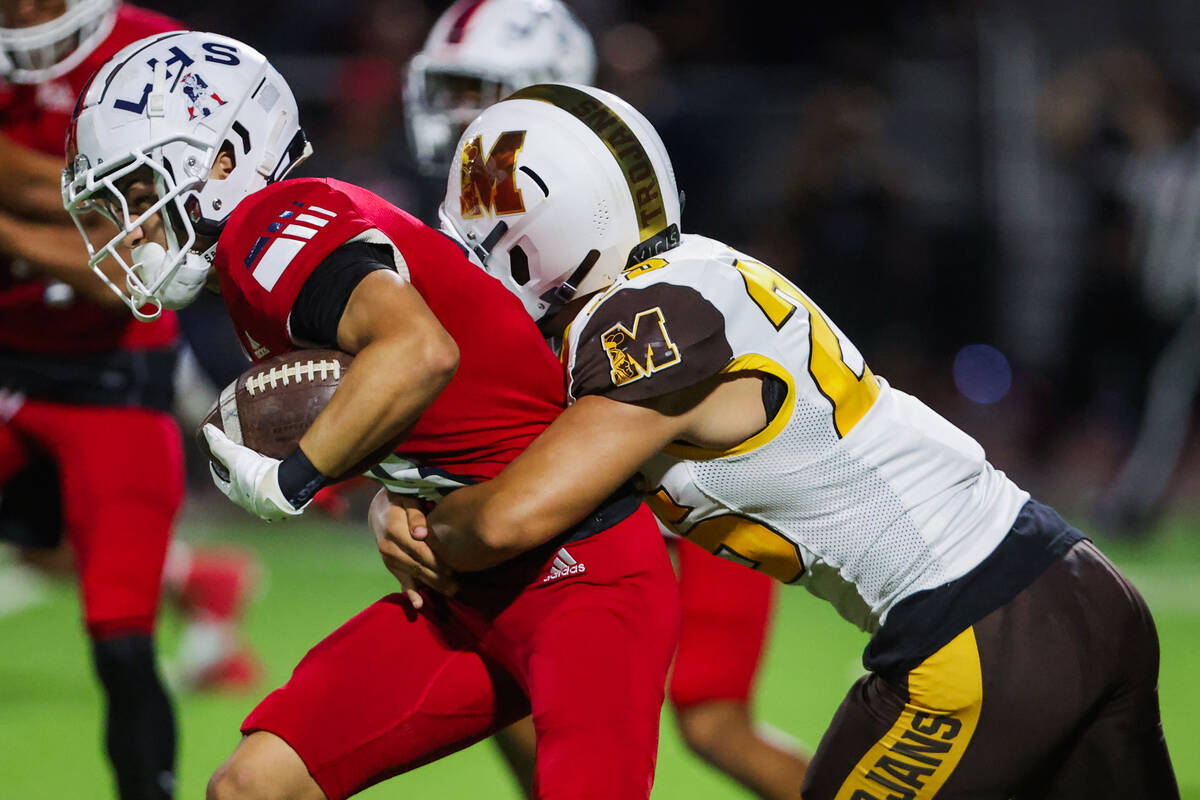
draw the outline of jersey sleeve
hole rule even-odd
[[[668,283],[655,283],[644,287],[625,287],[604,298],[582,323],[583,327],[576,338],[572,330],[567,342],[574,356],[568,362],[570,396],[575,399],[588,395],[600,395],[624,402],[640,402],[691,386],[720,372],[732,361],[732,350],[726,335],[725,319],[717,307],[694,288]]]
[[[395,271],[394,254],[386,245],[362,241],[352,241],[338,247],[310,273],[299,293],[290,315],[290,327],[293,340],[307,346],[336,348],[338,327],[351,295],[363,279],[372,272],[382,269]]]
[[[320,180],[301,180],[273,185],[242,202],[228,223],[219,243],[215,264],[222,281],[222,292],[239,329],[257,331],[251,336],[263,344],[263,336],[270,340],[270,350],[278,352],[290,342],[289,317],[308,276],[331,254],[346,242],[383,236],[344,193]]]

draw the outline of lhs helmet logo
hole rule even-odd
[[[227,101],[221,99],[217,93],[208,91],[209,86],[196,72],[188,72],[181,79],[182,90],[189,101],[187,109],[189,113],[189,120],[195,120],[197,116],[206,117],[212,113],[213,108],[225,105]]]

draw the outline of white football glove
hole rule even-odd
[[[283,496],[278,481],[278,472],[280,460],[268,457],[232,441],[219,429],[210,423],[202,428],[212,456],[224,466],[228,477],[221,477],[216,465],[210,462],[210,472],[217,487],[233,502],[249,512],[268,522],[280,520],[300,515],[303,509],[297,509]]]

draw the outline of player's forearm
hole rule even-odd
[[[64,218],[61,190],[58,185],[35,180],[30,180],[23,186],[9,186],[0,197],[0,203],[7,211],[50,222]]]
[[[0,207],[14,213],[51,221],[65,218],[60,185],[62,166],[61,160],[20,145],[0,133],[0,173],[5,174],[5,180],[0,183]]]
[[[507,496],[487,483],[456,490],[440,503],[428,519],[429,537],[427,541],[441,563],[458,572],[472,572],[491,568],[539,544],[538,532],[523,531],[519,514],[506,505]]]
[[[334,396],[298,444],[313,466],[328,478],[342,478],[361,461],[402,436],[447,385],[457,369],[459,352],[456,343],[435,317],[415,288],[392,270],[378,270],[364,277],[353,291],[339,321],[337,331],[337,348],[356,356]]]
[[[512,476],[502,476],[486,483],[457,489],[440,502],[428,518],[429,545],[441,562],[455,571],[468,572],[488,569],[542,544],[582,521],[629,477],[623,471],[607,476],[596,476],[582,486],[570,487],[570,476],[556,482],[547,474],[541,479],[545,481],[534,490],[526,477],[535,470],[528,465],[520,465]]]
[[[315,468],[328,477],[341,477],[368,456],[401,437],[448,384],[457,367],[457,350],[442,343],[414,342],[406,337],[374,341],[358,352],[344,379],[328,405],[300,441],[300,446]]]
[[[121,300],[104,284],[88,265],[88,253],[74,225],[31,222],[0,213],[0,251],[12,259],[25,260],[38,275],[64,282],[81,295],[101,305],[114,308],[122,306]]]
[[[545,542],[579,523],[635,474],[640,465],[680,433],[684,423],[681,418],[664,415],[654,409],[589,396],[565,411],[538,438],[493,481],[453,491],[429,516],[430,544],[443,563],[461,572],[486,568]]]

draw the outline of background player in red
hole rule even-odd
[[[0,4],[0,170],[6,176],[0,198],[0,452],[0,537],[19,545],[26,560],[43,567],[74,568],[79,576],[84,616],[107,709],[107,748],[122,799],[171,797],[176,730],[168,697],[155,665],[153,636],[160,591],[164,587],[188,614],[187,640],[214,642],[202,664],[182,665],[193,685],[253,676],[232,627],[251,577],[244,557],[174,547],[164,585],[164,565],[173,519],[183,499],[183,465],[178,431],[170,415],[177,329],[172,315],[145,326],[134,323],[87,266],[87,253],[61,206],[60,182],[66,132],[76,98],[95,69],[120,48],[151,33],[179,29],[179,23],[158,14],[107,0],[3,0]],[[64,533],[71,549],[58,548]]]
[[[675,557],[682,607],[681,636],[668,685],[668,694],[683,740],[695,754],[764,798],[797,797],[807,761],[781,734],[769,735],[754,719],[751,700],[777,590],[770,579],[714,557],[674,535],[667,541]],[[525,86],[548,81],[593,84],[596,79],[596,57],[592,36],[561,0],[460,0],[443,12],[433,26],[423,48],[410,63],[405,94],[405,119],[413,152],[423,173],[432,177],[441,193],[461,132],[484,108]],[[531,725],[526,720],[496,735],[503,753],[526,791],[531,787],[534,739]],[[738,603],[723,602],[728,595],[740,598]]]
[[[371,473],[392,490],[435,501],[452,489],[495,476],[561,411],[566,398],[560,367],[518,301],[472,265],[455,242],[363,189],[331,179],[281,180],[309,152],[289,86],[261,55],[242,43],[208,33],[164,34],[120,52],[96,75],[76,113],[64,200],[73,215],[105,210],[120,232],[92,256],[94,266],[112,259],[126,275],[122,298],[143,319],[188,302],[202,289],[211,261],[239,337],[256,360],[305,346],[336,347],[355,356],[332,399],[289,456],[275,460],[238,445],[211,426],[205,428],[217,483],[233,501],[265,520],[298,515],[319,488],[390,443],[403,442]],[[498,568],[465,578],[455,599],[391,596],[369,607],[311,650],[285,686],[269,696],[242,725],[246,737],[209,783],[209,798],[338,798],[459,749],[532,712],[538,735],[537,797],[647,798],[654,768],[663,685],[678,631],[678,598],[661,534],[630,488],[622,487],[579,524]],[[185,70],[209,87],[198,97],[180,88]]]

